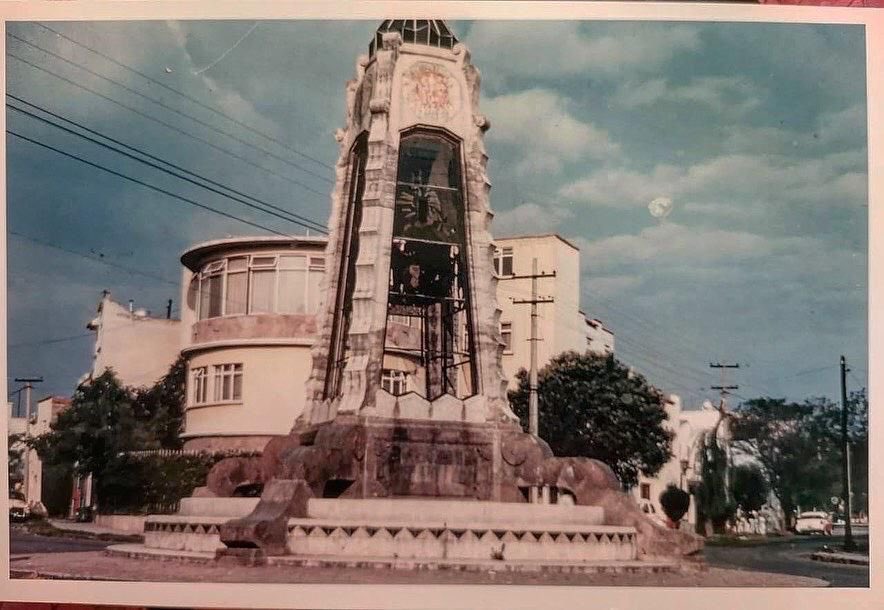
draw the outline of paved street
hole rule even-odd
[[[10,528],[10,555],[38,553],[74,552],[84,552],[101,550],[114,542],[107,541],[51,536],[40,536],[28,533],[20,528]]]
[[[843,537],[838,535],[830,537],[810,536],[798,536],[789,540],[773,539],[769,543],[742,547],[707,546],[704,552],[710,566],[744,569],[818,578],[828,581],[832,587],[869,587],[869,567],[837,564],[813,561],[809,557],[810,553],[819,550],[823,545],[838,546],[843,543]],[[868,542],[867,529],[860,535],[856,535],[855,539],[860,546],[867,548]]]

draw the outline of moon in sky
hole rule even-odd
[[[653,217],[661,219],[667,217],[672,210],[673,204],[670,198],[661,196],[652,200],[648,206],[648,210]]]

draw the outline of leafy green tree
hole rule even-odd
[[[180,449],[183,445],[183,440],[180,435],[183,429],[186,389],[187,362],[183,356],[179,356],[164,376],[153,386],[136,390],[134,400],[140,416],[147,420],[150,435],[163,449]]]
[[[8,437],[8,489],[11,491],[20,483],[24,480],[24,455],[20,444],[23,439],[23,435],[19,434],[10,434]]]
[[[698,510],[698,528],[702,528],[704,534],[708,535],[712,532],[719,533],[724,533],[727,522],[735,515],[736,507],[730,496],[727,484],[728,471],[729,467],[725,450],[717,440],[717,427],[704,436],[700,457],[701,461],[701,480],[695,490]]]
[[[92,475],[100,494],[101,479],[109,466],[118,455],[126,451],[157,447],[158,443],[152,439],[146,418],[135,406],[133,392],[122,385],[112,370],[108,369],[99,376],[80,385],[74,393],[70,407],[60,413],[55,421],[51,423],[49,432],[29,441],[48,465],[70,464],[77,475]]]
[[[666,488],[660,495],[659,502],[665,513],[672,523],[677,525],[687,512],[690,506],[690,494],[679,488],[673,484],[669,484]]]
[[[567,352],[554,358],[538,373],[539,433],[557,455],[590,457],[603,461],[611,467],[625,487],[637,485],[639,473],[652,477],[670,458],[672,434],[662,426],[667,418],[662,394],[647,383],[643,376],[631,373],[629,369],[613,357]],[[527,371],[518,372],[518,388],[509,392],[509,399],[523,426],[527,428],[529,383]]]
[[[762,471],[758,466],[744,464],[733,468],[731,472],[731,493],[737,506],[745,516],[752,512],[759,511],[766,503],[769,491],[769,487]]]
[[[783,399],[757,398],[743,403],[735,414],[732,429],[734,446],[756,457],[766,473],[771,489],[778,499],[785,514],[788,526],[792,526],[792,517],[798,507],[807,508],[828,506],[830,496],[838,494],[840,475],[840,449],[832,434],[826,432],[835,406],[824,399],[817,399],[801,403],[787,402]]]

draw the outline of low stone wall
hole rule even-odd
[[[146,515],[104,515],[100,514],[96,516],[95,524],[101,527],[107,528],[121,533],[130,534],[143,534]]]

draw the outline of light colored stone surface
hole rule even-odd
[[[413,392],[398,397],[396,414],[398,418],[415,420],[428,419],[430,415],[430,402],[425,398]]]
[[[13,578],[71,578],[116,581],[266,583],[389,584],[462,584],[601,586],[710,587],[823,587],[828,584],[823,580],[780,574],[711,568],[701,571],[673,571],[665,565],[642,562],[621,562],[617,565],[592,563],[577,565],[551,562],[546,566],[509,569],[510,565],[521,568],[517,562],[463,561],[449,563],[454,569],[434,569],[440,562],[422,562],[367,558],[346,562],[325,558],[279,558],[263,569],[214,563],[210,553],[148,552],[140,545],[119,545],[110,548],[109,553],[93,552],[31,554],[25,558],[14,558],[10,565]],[[145,561],[144,557],[154,557],[154,561]]]
[[[449,394],[445,394],[434,400],[431,404],[430,415],[432,420],[441,421],[462,421],[464,416],[464,402]]]
[[[208,517],[224,517],[235,518],[242,517],[250,513],[258,503],[259,498],[203,498],[192,497],[182,499],[177,516],[183,517],[187,516]]]
[[[523,527],[537,526],[550,527],[566,525],[590,526],[603,524],[603,512],[600,507],[553,504],[548,505],[514,503],[402,498],[384,499],[337,499],[311,498],[308,502],[308,516],[314,519],[360,521],[418,523],[456,523],[468,525],[473,523],[519,525]]]
[[[143,515],[102,515],[100,514],[96,516],[95,523],[98,527],[106,528],[114,532],[129,534],[142,534],[146,517]]]

